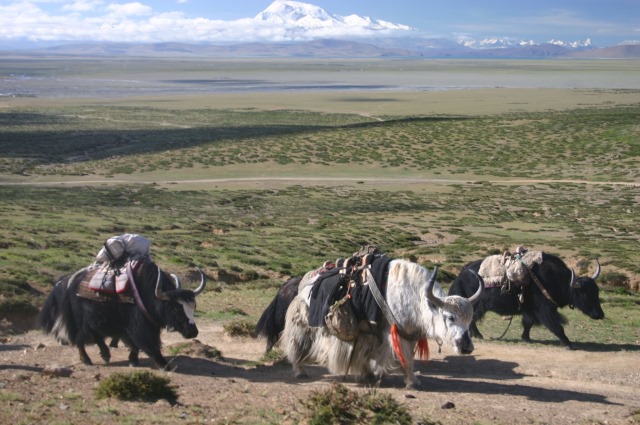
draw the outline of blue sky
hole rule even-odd
[[[283,30],[255,24],[252,18],[269,6],[272,0],[170,0],[160,1],[140,0],[136,1],[86,0],[0,0],[0,42],[4,45],[26,39],[32,41],[84,41],[88,40],[153,42],[162,41],[201,42],[286,40],[290,35]],[[554,39],[569,42],[590,39],[595,46],[607,46],[627,42],[640,42],[640,0],[537,0],[533,1],[461,0],[454,1],[402,0],[369,1],[361,0],[313,0],[305,2],[321,7],[330,14],[344,16],[354,14],[405,25],[418,29],[421,36],[446,38],[454,40],[496,38],[545,42]]]

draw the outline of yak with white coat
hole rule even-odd
[[[333,374],[345,375],[354,374],[370,382],[378,382],[385,373],[399,369],[403,370],[405,383],[408,388],[419,388],[420,384],[414,373],[413,359],[416,347],[423,348],[427,338],[432,338],[452,347],[457,354],[470,354],[474,348],[468,329],[473,316],[472,304],[479,299],[484,287],[482,280],[478,276],[479,286],[477,291],[472,297],[447,296],[436,280],[437,268],[433,273],[413,262],[397,259],[388,262],[386,284],[377,285],[384,288],[387,309],[395,323],[388,323],[387,314],[379,314],[375,324],[360,320],[357,337],[350,341],[338,338],[325,326],[309,326],[309,314],[311,294],[315,281],[301,287],[288,309],[281,343],[297,378],[307,377],[302,364],[313,363],[326,367]]]

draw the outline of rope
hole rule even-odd
[[[502,334],[502,335],[495,339],[498,340],[499,340],[503,338],[506,334],[511,324],[513,319],[513,315],[512,315],[509,320],[509,322],[506,329],[505,330]]]
[[[127,271],[129,275],[131,282],[132,290],[136,303],[145,316],[150,322],[156,326],[161,327],[157,323],[151,316],[148,312],[144,305],[137,289],[137,284],[135,283],[134,276],[131,266],[131,262],[127,262]],[[158,267],[158,273],[160,273],[160,269]]]
[[[529,275],[543,294],[551,303],[557,306],[557,304],[550,295],[544,287],[537,277],[532,271],[527,264],[523,261],[521,256],[517,256],[517,257],[524,266],[527,271]]]

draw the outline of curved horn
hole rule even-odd
[[[176,290],[180,290],[182,287],[181,282],[178,276],[172,273],[171,275],[172,279],[173,277],[174,283]]]
[[[475,294],[468,298],[468,301],[472,304],[476,304],[480,299],[484,291],[484,281],[482,277],[477,273],[473,270],[469,269],[467,270],[472,273],[476,278],[478,281],[479,286],[478,289]]]
[[[597,269],[592,278],[595,281],[599,276],[601,271],[601,267],[599,262],[598,259],[595,259],[595,260],[597,264]]]
[[[206,278],[204,274],[199,267],[196,267],[196,270],[200,273],[201,277],[201,281],[199,286],[193,291],[195,296],[197,296],[202,293],[205,287],[206,283]]]
[[[155,295],[158,299],[163,300],[169,300],[169,299],[168,295],[163,292],[161,286],[161,277],[162,273],[160,268],[158,265],[158,275],[155,290]]]
[[[572,288],[580,288],[581,286],[577,281],[576,283],[576,278],[575,273],[573,269],[571,269],[571,273],[570,286]]]
[[[426,286],[426,294],[427,300],[434,304],[438,308],[443,308],[445,304],[443,300],[433,294],[433,288],[436,278],[438,270],[437,266],[434,266],[433,272]]]

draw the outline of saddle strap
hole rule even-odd
[[[150,315],[145,307],[137,289],[137,285],[135,281],[133,272],[131,266],[131,262],[127,262],[127,271],[130,277],[132,290],[136,303],[147,319],[153,324],[159,327],[155,320]],[[160,269],[158,269],[158,273],[160,273]]]
[[[518,258],[522,263],[530,276],[543,294],[551,303],[557,306],[557,304],[553,299],[546,289],[544,287],[538,278],[524,261],[521,256],[518,256]]]
[[[367,271],[365,273],[367,284],[375,300],[389,324],[396,327],[399,335],[403,338],[410,341],[418,340],[423,336],[410,335],[403,331],[381,293],[371,273],[371,266],[367,265],[363,271]]]

